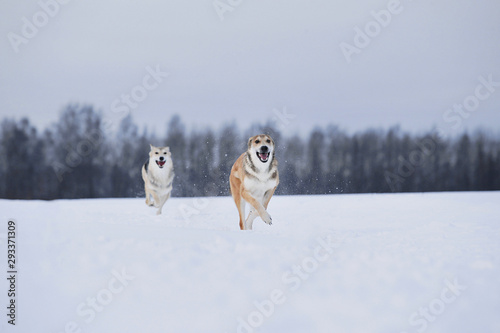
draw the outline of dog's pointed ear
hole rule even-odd
[[[250,150],[253,138],[252,136],[250,139],[249,137],[248,144],[248,150]]]
[[[167,146],[165,147],[166,151],[170,153],[170,149],[169,146]]]
[[[153,150],[154,148],[154,147],[151,143],[150,145],[150,149]]]

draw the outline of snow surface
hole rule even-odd
[[[147,207],[142,199],[59,200],[50,202],[0,200],[0,268],[6,273],[6,254],[7,220],[12,217],[17,223],[18,291],[16,327],[7,324],[7,282],[4,278],[0,284],[1,317],[0,332],[7,332],[346,332],[500,332],[500,192],[469,193],[333,195],[323,196],[275,196],[268,207],[274,223],[271,227],[256,218],[253,231],[238,230],[237,211],[230,197],[208,198],[172,198],[165,204],[163,215],[155,216],[156,209]]]

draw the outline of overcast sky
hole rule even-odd
[[[217,128],[234,120],[243,129],[250,123],[274,119],[285,134],[306,133],[316,125],[336,124],[351,132],[373,127],[387,127],[399,124],[405,130],[426,131],[435,126],[447,131],[481,127],[500,133],[500,2],[496,0],[391,1],[345,0],[260,0],[220,0],[218,13],[212,0],[153,0],[135,1],[113,0],[71,0],[54,8],[55,0],[0,1],[0,118],[28,116],[39,128],[55,122],[64,106],[70,103],[90,104],[106,113],[130,111],[135,121],[163,133],[167,122],[176,112],[190,128],[210,125]],[[467,104],[463,111],[453,110],[454,104]],[[53,4],[44,7],[52,16],[44,13],[40,3]],[[159,70],[155,80],[148,72]],[[127,103],[123,97],[134,93]]]

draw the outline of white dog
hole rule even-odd
[[[149,158],[142,167],[142,175],[145,185],[146,204],[149,206],[154,206],[158,208],[157,215],[162,214],[162,207],[169,198],[171,194],[173,178],[174,178],[173,164],[169,147],[157,147],[150,145],[151,149],[149,153]],[[153,201],[150,200],[152,196]]]

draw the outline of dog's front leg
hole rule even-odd
[[[274,188],[266,192],[264,196],[264,203],[263,205],[266,211],[271,198],[273,195],[277,187],[274,187]]]
[[[272,224],[272,219],[271,217],[262,204],[253,197],[250,193],[246,191],[242,191],[242,196],[258,213],[262,220],[266,223],[270,225]]]
[[[153,198],[154,203],[153,206],[157,208],[158,208],[160,203],[160,199],[158,194],[157,192],[153,190],[152,192],[151,190],[151,194]]]
[[[145,185],[145,189],[146,203],[149,206],[153,206],[153,203],[151,201],[151,194],[149,190],[147,185]]]
[[[160,197],[160,199],[159,208],[157,212],[157,215],[160,215],[162,212],[162,208],[166,202],[169,198],[170,197],[170,193],[167,194]]]
[[[162,212],[162,208],[165,202],[166,201],[165,196],[159,196],[158,209],[156,215],[160,215]]]
[[[253,222],[254,220],[258,215],[257,211],[252,207],[248,216],[245,222],[245,229],[250,230],[252,230],[253,226]]]

